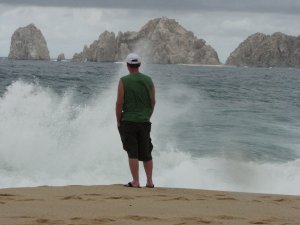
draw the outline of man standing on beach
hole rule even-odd
[[[130,169],[133,180],[126,185],[128,187],[140,187],[139,178],[139,161],[143,161],[145,171],[147,178],[147,182],[146,187],[154,188],[154,185],[152,179],[153,163],[151,154],[153,147],[150,136],[151,126],[150,118],[153,112],[155,104],[155,90],[154,85],[150,77],[139,72],[139,68],[141,64],[140,58],[136,53],[132,53],[127,56],[127,68],[130,74],[122,77],[119,82],[116,106],[116,112],[117,124],[121,138],[124,150],[127,152],[128,156]]]

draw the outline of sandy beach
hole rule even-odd
[[[46,186],[29,188],[0,189],[0,224],[10,225],[13,224],[175,224],[226,224],[230,225],[253,224],[286,224],[293,225],[300,224],[300,196],[271,195],[265,194],[240,193],[187,189],[161,188],[128,188],[121,185],[109,185],[105,186],[75,186],[53,187]]]

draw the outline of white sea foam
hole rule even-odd
[[[126,183],[130,178],[125,151],[122,150],[120,139],[116,127],[114,111],[115,93],[116,87],[112,87],[106,94],[84,105],[76,105],[71,91],[60,97],[52,91],[35,84],[18,81],[9,86],[4,96],[0,98],[0,187],[38,186],[36,185],[101,184]],[[210,189],[220,190],[288,194],[300,195],[300,160],[284,163],[261,163],[237,161],[220,158],[194,158],[186,152],[180,151],[172,140],[160,141],[156,131],[159,127],[154,125],[153,142],[165,144],[156,144],[154,152],[154,176],[156,186]],[[187,112],[184,108],[171,113],[176,106],[160,101],[157,107],[159,113],[153,117],[155,122],[168,118],[172,120]],[[145,183],[145,177],[141,169],[141,182]]]
[[[299,195],[300,176],[299,172],[300,168],[300,160],[297,160],[285,163],[268,163],[240,162],[227,159],[217,158],[200,158],[194,159],[183,153],[177,152],[162,152],[160,159],[158,182],[163,186],[195,188],[244,192],[268,193],[279,194],[288,194]],[[170,158],[172,159],[172,163],[163,164]]]

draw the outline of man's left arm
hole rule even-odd
[[[153,82],[152,87],[152,94],[151,98],[152,104],[152,112],[151,117],[152,115],[153,114],[156,102],[155,91],[155,87]]]

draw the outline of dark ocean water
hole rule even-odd
[[[155,146],[154,153],[157,174],[156,178],[158,185],[165,186],[218,189],[226,190],[277,193],[300,194],[300,69],[211,67],[179,65],[143,65],[142,72],[151,76],[155,82],[157,94],[157,107],[152,119],[153,125],[152,134]],[[117,63],[85,63],[30,61],[19,61],[0,59],[0,186],[28,186],[44,184],[55,185],[73,184],[116,183],[128,179],[126,156],[122,150],[115,124],[114,109],[118,79],[127,73],[125,65]]]

